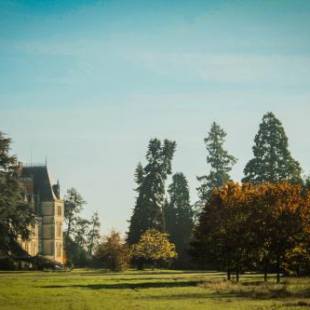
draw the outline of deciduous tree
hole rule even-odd
[[[175,250],[175,245],[169,241],[167,233],[163,233],[154,229],[151,229],[146,231],[142,234],[140,239],[138,243],[132,246],[132,253],[136,260],[140,260],[140,263],[149,263],[153,265],[162,261],[166,262],[172,259],[177,257],[177,254]]]
[[[95,254],[96,258],[100,261],[103,266],[110,269],[114,271],[121,271],[127,268],[129,264],[130,258],[130,253],[128,247],[124,242],[121,237],[119,232],[112,231],[109,235],[105,236],[102,242],[97,246]]]
[[[79,215],[81,211],[86,203],[79,192],[74,188],[69,188],[71,189],[68,189],[66,194],[64,198],[64,216],[67,227],[66,231],[65,236],[68,239],[73,237],[71,235],[77,222],[79,218]]]
[[[288,253],[308,239],[306,230],[307,224],[302,220],[307,218],[304,214],[308,209],[301,186],[292,184],[287,183],[265,183],[254,185],[248,183],[241,185],[234,183],[229,183],[223,187],[212,192],[211,197],[201,214],[199,223],[195,230],[193,245],[193,255],[199,258],[203,257],[209,262],[216,262],[218,267],[226,269],[230,279],[230,270],[236,270],[237,278],[241,269],[257,266],[263,266],[266,280],[269,267],[275,264],[277,272],[277,281],[280,281],[280,273],[283,269],[287,253]]]
[[[95,212],[92,216],[89,222],[89,230],[87,236],[87,244],[88,252],[91,256],[93,253],[94,249],[97,245],[99,241],[100,237],[100,222],[98,214],[98,212]]]
[[[0,131],[0,252],[3,256],[12,255],[18,255],[23,252],[16,239],[20,237],[24,240],[28,239],[31,232],[31,228],[35,223],[35,216],[33,208],[26,200],[24,196],[24,191],[18,179],[17,170],[17,162],[15,156],[10,155],[10,147],[11,139],[6,136]]]

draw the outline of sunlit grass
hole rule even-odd
[[[262,282],[262,275],[242,275],[241,283],[229,282],[225,280],[225,274],[214,272],[193,272],[166,270],[129,271],[122,273],[113,273],[102,270],[93,271],[84,269],[71,272],[0,272],[0,309],[42,309],[46,310],[53,309],[239,309],[304,309],[310,306],[310,279],[306,278],[299,279],[295,278],[284,279],[282,284],[276,284],[273,277],[268,284]]]

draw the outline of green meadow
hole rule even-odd
[[[242,275],[240,284],[225,281],[225,274],[214,272],[194,272],[161,270],[131,271],[120,273],[114,273],[101,270],[77,270],[70,272],[0,272],[0,309],[14,309],[18,310],[27,309],[60,309],[183,309],[296,309],[305,309],[310,306],[310,278],[290,278],[282,279],[282,284],[276,284],[271,277],[267,284],[262,282],[262,275]]]

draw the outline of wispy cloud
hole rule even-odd
[[[280,83],[284,85],[297,84],[310,84],[310,73],[308,69],[310,66],[310,56],[277,55],[233,54],[218,54],[196,53],[169,53],[139,52],[130,55],[130,59],[142,65],[157,74],[179,78],[184,77],[190,79],[195,79],[212,82],[231,83],[235,84],[246,83],[253,83],[257,82],[266,84],[271,83]]]

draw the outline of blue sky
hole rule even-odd
[[[213,120],[218,122],[228,132],[226,148],[239,159],[232,172],[233,179],[240,180],[245,163],[252,157],[251,148],[262,114],[272,110],[284,124],[289,140],[291,153],[301,164],[306,175],[310,173],[309,115],[310,111],[310,1],[263,0],[243,1],[170,1],[88,1],[77,0],[13,1],[1,0],[0,6],[0,129],[13,138],[13,151],[23,161],[43,162],[46,155],[52,176],[59,178],[63,188],[76,187],[88,202],[83,215],[88,216],[95,210],[99,210],[104,232],[114,228],[124,232],[134,203],[134,191],[133,172],[138,161],[143,161],[148,140],[153,137],[174,139],[178,143],[172,170],[184,172],[190,182],[192,201],[196,199],[197,176],[208,172],[203,141]]]

